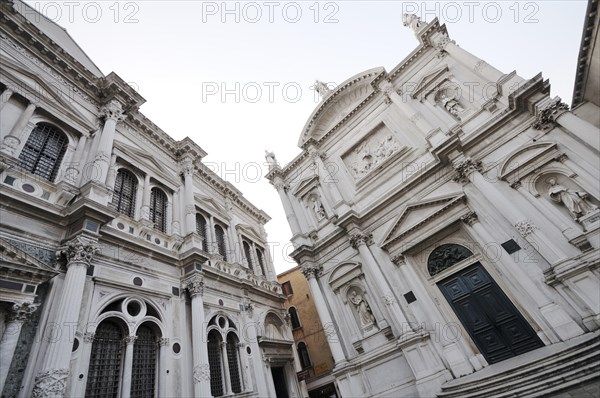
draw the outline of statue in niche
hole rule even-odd
[[[354,290],[352,290],[349,295],[349,299],[354,305],[356,309],[360,323],[361,328],[368,330],[373,326],[377,324],[374,316],[368,303],[363,297],[362,295],[358,293]]]
[[[547,180],[549,186],[548,193],[551,199],[556,202],[565,206],[569,211],[572,217],[576,219],[597,209],[597,207],[588,202],[588,193],[581,191],[574,191],[558,183],[555,177]]]
[[[442,93],[439,98],[439,101],[450,114],[458,118],[461,113],[464,112],[464,108],[460,104],[456,98],[447,96],[446,93]]]
[[[312,207],[318,220],[323,220],[326,216],[325,210],[323,205],[319,198],[315,196],[312,196],[311,199]]]

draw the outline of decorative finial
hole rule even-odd
[[[315,89],[319,94],[321,97],[322,98],[323,98],[328,95],[331,91],[327,85],[327,84],[318,80],[316,80],[314,85]]]
[[[403,26],[407,26],[411,29],[416,33],[422,27],[425,25],[425,22],[421,21],[420,17],[414,14],[403,14]]]

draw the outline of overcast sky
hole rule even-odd
[[[571,103],[575,70],[587,1],[565,1],[430,2],[372,1],[300,2],[270,1],[245,2],[159,1],[27,1],[35,8],[64,27],[105,74],[113,71],[135,87],[147,101],[139,110],[175,139],[191,136],[209,155],[204,159],[216,173],[239,188],[250,201],[273,217],[267,226],[277,273],[296,265],[282,254],[291,234],[277,193],[265,178],[264,149],[273,150],[283,166],[301,151],[296,145],[302,128],[319,100],[312,89],[315,79],[337,84],[362,71],[379,66],[391,70],[418,45],[413,32],[402,25],[402,12],[411,11],[429,22],[437,15],[457,44],[506,73],[514,70],[527,80],[541,71],[552,85],[552,93]]]

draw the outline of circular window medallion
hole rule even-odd
[[[224,304],[223,300],[221,299],[220,298],[218,302],[220,306],[223,306]]]
[[[77,338],[75,338],[73,344],[72,348],[72,352],[74,352],[78,349],[80,342],[79,344],[79,339]]]
[[[161,242],[161,240],[159,238],[155,238],[155,242],[156,244],[160,244]]]
[[[25,183],[27,184],[23,184],[22,187],[23,191],[28,192],[26,193],[31,193],[35,191],[35,189],[33,185]]]
[[[172,347],[173,351],[175,354],[179,354],[181,350],[181,347],[179,343],[174,343]]]
[[[250,346],[247,346],[246,349],[247,354],[250,355],[252,351]]]
[[[133,280],[133,284],[137,286],[142,286],[143,282],[143,280],[139,277],[135,277]]]
[[[221,328],[225,328],[226,324],[226,321],[224,317],[220,317],[218,320],[218,323]]]
[[[126,226],[122,223],[120,221],[117,225],[117,228],[121,230],[123,230],[125,227]]]
[[[129,314],[130,315],[135,317],[136,316],[140,313],[141,309],[141,306],[139,302],[135,301],[132,301],[127,304],[127,311]]]

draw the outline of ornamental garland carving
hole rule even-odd
[[[533,224],[530,220],[525,219],[519,221],[514,224],[514,226],[518,233],[523,237],[525,237],[533,233],[535,229],[539,228]]]
[[[373,243],[372,234],[370,233],[367,234],[363,233],[352,233],[349,238],[351,246],[355,249],[358,249],[359,246],[364,245],[369,245]]]
[[[536,119],[532,125],[532,127],[538,130],[545,129],[551,127],[555,123],[557,118],[569,109],[568,105],[562,102],[558,96],[557,98],[550,103],[540,111],[536,117]]]
[[[41,372],[36,376],[34,389],[33,389],[31,397],[34,398],[52,398],[64,396],[66,385],[66,381],[69,373],[67,369],[53,369]]]

